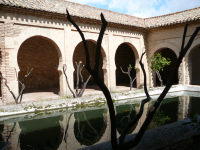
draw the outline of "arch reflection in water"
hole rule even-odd
[[[20,128],[21,128],[21,132],[19,138],[20,142],[20,146],[21,150],[34,149],[34,150],[38,149],[42,150],[45,149],[57,150],[62,141],[63,135],[63,133],[59,123],[59,120],[62,120],[62,116],[57,116],[59,117],[53,117],[42,119],[38,119],[26,121],[19,122]]]
[[[117,130],[119,133],[120,134],[121,134],[126,125],[131,122],[132,118],[133,120],[136,114],[136,108],[135,110],[136,105],[140,105],[138,104],[129,104],[125,105],[117,106],[116,109],[117,114],[116,116],[117,126]],[[131,134],[135,129],[137,125],[137,123],[129,130],[128,134]]]
[[[108,108],[102,108],[98,110],[91,110],[87,110],[80,112],[70,112],[62,110],[54,110],[50,112],[42,112],[35,114],[26,114],[26,115],[3,120],[0,117],[0,129],[1,133],[0,137],[1,141],[7,141],[11,143],[7,150],[25,150],[30,149],[39,150],[43,149],[48,150],[57,150],[55,149],[64,150],[71,150],[83,148],[90,145],[94,144],[98,144],[103,142],[110,141],[110,130],[111,130],[109,117],[109,113]],[[170,121],[163,123],[166,124],[184,119],[193,111],[195,113],[199,113],[200,98],[195,97],[195,92],[189,94],[193,97],[181,95],[177,97],[172,97],[170,96],[164,100],[159,110],[163,112],[163,114],[169,117]],[[116,107],[116,113],[118,137],[124,127],[129,121],[133,119],[135,115],[139,112],[140,104],[128,103]],[[148,113],[149,107],[155,102],[156,98],[151,97],[154,99],[149,104],[145,105],[143,114],[141,118],[135,126],[130,130],[129,134],[138,132],[142,125]],[[160,117],[157,121],[163,120]],[[52,117],[53,114],[56,117]],[[199,93],[196,95],[200,95]]]
[[[104,114],[107,114],[107,110],[105,109],[100,109],[98,110],[87,111],[81,112],[75,112],[74,114],[75,118],[74,129],[74,135],[75,137],[82,146],[82,144],[88,146],[89,146],[94,144],[98,142],[104,134],[107,127],[107,120],[104,119]]]

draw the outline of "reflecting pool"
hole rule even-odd
[[[6,117],[0,118],[0,141],[8,141],[12,144],[6,149],[9,150],[73,150],[100,143],[105,142],[110,140],[110,129],[109,112],[106,104],[97,105],[77,108],[69,109],[59,109],[51,111],[40,112]],[[193,113],[193,114],[200,113],[200,99],[197,92],[181,92],[173,94],[169,94],[163,102],[158,111],[155,118],[148,128],[149,129],[165,124],[172,123],[183,119],[187,117],[187,115]],[[122,132],[123,128],[130,122],[139,111],[140,107],[139,99],[131,99],[115,102],[115,106],[117,125],[117,135],[119,136]],[[153,105],[155,101],[157,96],[152,96],[152,101],[145,105],[144,113],[139,121],[133,126],[128,134],[137,133],[146,117],[148,112],[148,108]],[[164,123],[162,119],[166,119]]]

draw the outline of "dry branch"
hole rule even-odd
[[[1,78],[5,80],[5,84],[9,92],[10,92],[14,99],[16,104],[17,104],[21,103],[23,95],[25,88],[25,83],[26,79],[30,74],[32,72],[33,68],[29,71],[29,68],[27,67],[28,68],[27,73],[24,77],[22,82],[20,81],[19,81],[16,69],[14,68],[16,76],[16,78],[18,82],[19,83],[20,83],[22,87],[20,91],[18,96],[16,97],[14,93],[10,90],[10,88],[7,83],[7,79],[1,75],[0,76]],[[19,99],[20,97],[20,101],[18,101]]]
[[[111,124],[111,140],[112,148],[114,149],[118,149],[118,145],[116,135],[116,122],[114,106],[112,100],[109,90],[103,82],[101,78],[98,73],[99,73],[99,62],[101,49],[101,45],[104,33],[107,26],[107,22],[104,17],[102,13],[101,14],[102,25],[101,28],[99,36],[97,42],[95,60],[95,64],[94,69],[91,69],[89,55],[88,47],[84,36],[82,32],[78,26],[72,19],[68,11],[69,10],[66,10],[67,14],[67,18],[73,25],[76,28],[80,35],[82,39],[84,46],[86,57],[86,65],[85,67],[92,76],[96,83],[104,94],[106,98],[109,109]]]
[[[127,66],[128,70],[127,72],[123,71],[122,67],[119,68],[121,69],[123,73],[128,75],[130,80],[130,92],[132,90],[132,86],[137,77],[136,76],[133,80],[130,74],[131,70],[131,69],[132,68],[128,67]]]
[[[83,94],[87,85],[87,84],[91,77],[91,74],[86,81],[87,82],[84,82],[81,72],[84,66],[80,60],[79,63],[75,62],[75,63],[77,67],[77,79],[76,88],[75,92],[72,90],[69,84],[68,79],[66,73],[66,71],[67,67],[65,63],[63,66],[63,72],[66,78],[66,80],[68,87],[73,95],[74,98],[78,97],[82,97]],[[79,91],[79,75],[81,78],[81,88]]]
[[[191,45],[193,41],[200,29],[199,27],[197,28],[191,37],[187,45],[183,49],[187,29],[187,25],[186,25],[183,36],[183,41],[181,51],[171,76],[165,88],[155,103],[150,110],[147,117],[144,122],[141,128],[136,136],[132,141],[124,143],[124,140],[130,128],[139,120],[142,115],[144,108],[144,104],[150,101],[150,97],[147,89],[146,78],[146,74],[143,63],[142,64],[142,59],[145,53],[144,51],[142,54],[139,62],[143,72],[144,76],[144,89],[146,96],[146,97],[141,103],[140,111],[139,112],[133,120],[126,126],[119,139],[119,144],[118,144],[116,136],[116,122],[114,106],[112,100],[111,96],[109,91],[101,79],[98,73],[99,67],[99,60],[101,45],[102,40],[107,24],[107,23],[102,13],[101,15],[102,25],[97,43],[95,61],[95,66],[93,70],[91,68],[90,64],[89,53],[86,41],[84,36],[82,32],[77,25],[71,18],[69,13],[67,10],[67,19],[72,23],[79,33],[83,41],[86,57],[86,68],[93,78],[104,94],[106,98],[109,110],[110,115],[111,127],[111,144],[113,149],[117,150],[122,149],[124,150],[132,148],[137,145],[140,141],[145,132],[153,117],[156,111],[160,105],[162,101],[172,85],[172,82],[175,77],[176,73],[185,54]]]

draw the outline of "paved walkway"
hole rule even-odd
[[[28,102],[32,102],[39,101],[47,99],[58,99],[61,97],[57,94],[59,93],[59,89],[47,89],[45,90],[36,90],[26,91],[23,96],[22,102],[24,103]],[[97,85],[90,85],[92,86],[87,86],[87,88],[86,88],[84,93],[83,96],[87,96],[92,95],[101,94],[102,92]],[[129,91],[130,89],[130,87],[126,86],[117,86],[116,89],[116,91]],[[133,88],[132,90],[136,89],[137,88]]]

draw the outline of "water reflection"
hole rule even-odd
[[[104,109],[101,109],[97,110],[83,112],[80,112],[74,113],[75,118],[74,129],[74,134],[76,138],[81,145],[83,144],[87,146],[93,145],[94,144],[99,141],[102,136],[104,133],[107,126],[107,122],[104,119],[103,114],[108,112],[104,112]]]
[[[179,97],[176,97],[172,98],[168,98],[163,101],[159,109],[159,111],[162,111],[163,113],[164,114],[170,118],[170,119],[166,124],[172,123],[178,121],[177,119],[178,109]]]
[[[135,106],[136,108],[136,104],[128,104],[126,105],[117,106],[116,109],[116,113],[117,113],[116,117],[117,125],[117,130],[119,133],[120,134],[121,134],[126,125],[131,122],[131,120],[135,117],[136,113]],[[135,129],[137,125],[136,123],[130,130],[128,133],[129,134],[131,134]],[[137,105],[138,107],[138,104]]]
[[[4,122],[4,124],[0,124],[0,132],[1,130],[0,139],[2,141],[8,141],[12,143],[6,150],[55,150],[72,150],[81,148],[95,144],[108,141],[110,140],[110,128],[109,115],[108,108],[99,109],[79,112],[70,113],[59,116],[50,117],[46,118],[34,119],[25,119],[21,121],[10,122],[9,120]],[[196,113],[200,113],[198,107],[200,104],[200,98],[196,98],[187,96],[180,96],[178,97],[165,99],[159,109],[162,113],[167,116],[171,119],[166,124],[178,121],[187,117],[187,114],[192,112]],[[134,117],[138,112],[141,104],[124,104],[116,107],[116,113],[117,127],[118,137],[122,130]],[[138,132],[144,120],[148,113],[148,109],[154,102],[145,105],[143,114],[141,118],[138,122],[129,132],[129,134]],[[35,116],[39,116],[38,114]]]
[[[19,122],[19,124],[21,131],[20,136],[19,134],[20,146],[21,150],[34,149],[34,150],[39,149],[44,150],[49,149],[53,150],[57,150],[59,146],[62,141],[63,135],[63,131],[60,126],[59,121],[62,121],[63,116],[59,116],[57,117],[53,117],[41,119],[37,119],[33,120]]]
[[[4,124],[0,124],[0,141],[4,141],[3,138],[3,137],[2,133],[4,128]]]

